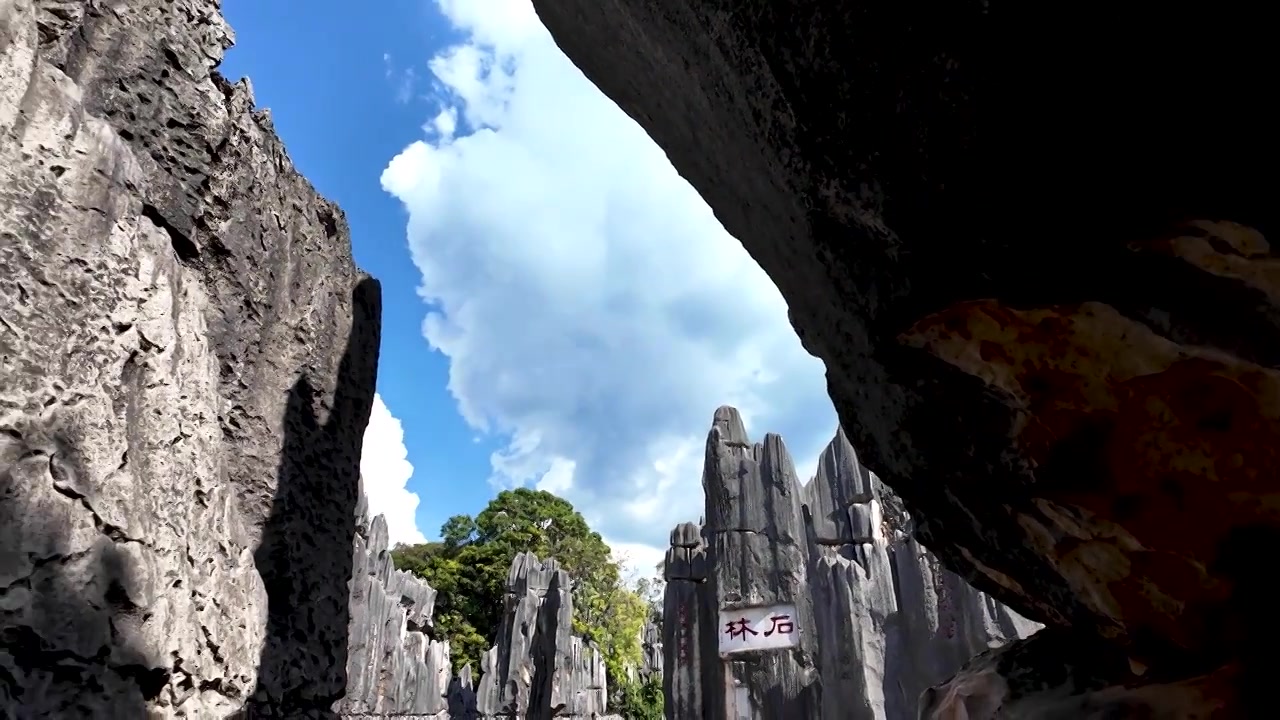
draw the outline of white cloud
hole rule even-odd
[[[809,467],[836,427],[819,361],[805,354],[787,321],[785,305],[777,290],[642,130],[586,80],[557,49],[526,0],[437,0],[441,10],[471,41],[438,53],[428,64],[443,94],[439,117],[384,170],[382,186],[405,204],[412,257],[422,275],[420,293],[431,309],[422,327],[430,345],[450,358],[450,389],[465,420],[479,433],[496,433],[508,442],[491,460],[496,485],[533,484],[562,494],[619,547],[646,548],[646,561],[663,548],[671,525],[702,515],[701,464],[706,433],[716,406],[730,403],[742,409],[754,434],[782,432],[800,464]]]
[[[375,395],[371,416],[364,435],[361,468],[365,493],[368,498],[370,517],[381,514],[386,518],[391,543],[423,543],[427,540],[417,526],[416,513],[419,502],[418,495],[408,490],[407,485],[414,472],[412,464],[408,461],[403,429],[400,421],[392,415],[380,395]]]
[[[649,579],[660,578],[662,574],[660,568],[665,558],[665,548],[660,548],[644,543],[630,543],[615,541],[605,538],[605,542],[611,547],[614,562],[621,563],[623,570],[623,579],[628,585],[633,586],[641,579]]]
[[[396,102],[400,104],[406,104],[413,100],[418,79],[416,71],[412,66],[397,70],[392,54],[384,52],[382,56],[386,78],[393,84]]]

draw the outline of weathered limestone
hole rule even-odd
[[[701,529],[688,523],[674,530],[668,560],[667,608],[689,608],[701,617],[716,617],[716,611],[792,605],[799,642],[784,650],[753,650],[717,658],[726,626],[695,636],[678,620],[666,623],[666,645],[695,644],[700,655],[667,651],[668,716],[675,719],[710,717],[751,718],[801,717],[864,720],[915,720],[920,694],[955,673],[971,656],[1035,631],[1039,628],[947,571],[910,536],[910,519],[895,496],[862,466],[842,431],[821,456],[816,478],[801,487],[781,438],[769,434],[763,443],[751,445],[736,409],[718,409],[709,438],[703,482],[707,497],[706,522]],[[700,558],[706,583],[688,579],[690,555]]]
[[[522,553],[515,558],[509,574],[504,617],[497,644],[485,654],[476,705],[479,714],[487,718],[524,718],[544,720],[554,717],[592,718],[604,715],[607,695],[603,662],[597,649],[572,636],[572,611],[571,580],[554,559],[540,560],[531,553]]]
[[[802,490],[812,545],[810,577],[820,642],[825,718],[915,719],[921,694],[934,684],[950,676],[974,655],[1033,633],[1041,627],[1008,609],[946,569],[911,536],[909,517],[891,491],[863,466],[842,430],[820,457],[816,477]]]
[[[380,303],[378,285],[356,271],[343,215],[298,175],[246,83],[231,85],[213,71],[232,38],[213,0],[138,0],[130,2],[0,0],[0,547],[0,714],[7,717],[224,718],[245,708],[258,716],[310,717],[327,713],[347,687],[348,603],[361,440],[375,388]]]
[[[351,583],[351,612],[346,694],[336,706],[337,711],[346,715],[408,713],[429,718],[463,717],[466,711],[450,709],[450,696],[457,693],[461,699],[470,682],[469,671],[454,689],[448,642],[432,640],[427,633],[431,625],[436,591],[415,575],[395,569],[391,557],[385,519],[380,514],[369,523],[362,496],[356,539],[354,571]]]
[[[637,680],[646,681],[651,678],[656,678],[660,681],[663,676],[664,647],[661,623],[655,622],[647,622],[643,627],[641,639],[641,646],[643,658],[637,673]]]
[[[709,581],[705,591],[718,611],[787,604],[795,606],[794,626],[814,628],[812,603],[806,602],[808,550],[802,522],[800,488],[791,459],[779,435],[768,434],[762,443],[751,445],[737,410],[725,406],[717,410],[707,442],[703,481],[706,498],[706,518],[701,531],[706,539]],[[740,655],[725,663],[711,661],[713,687],[726,690],[704,692],[704,711],[711,717],[744,718],[816,717],[821,706],[816,665],[818,638],[814,632],[800,632],[799,647],[766,653]],[[727,630],[716,617],[716,640]]]
[[[921,720],[952,720],[956,718],[981,718],[1055,720],[1110,720],[1114,718],[1168,718],[1172,720],[1197,720],[1203,718],[1246,718],[1271,716],[1269,707],[1245,705],[1240,665],[1233,664],[1177,680],[1162,679],[1116,685],[1113,678],[1128,675],[1140,678],[1147,668],[1135,667],[1111,645],[1066,629],[1046,629],[1029,638],[980,655],[946,683],[927,691],[921,698]]]
[[[571,580],[554,559],[542,561],[527,552],[516,557],[509,572],[504,616],[497,644],[483,656],[480,683],[476,689],[469,664],[452,679],[448,641],[430,639],[435,590],[420,579],[392,567],[384,519],[379,515],[369,524],[362,509],[355,551],[356,573],[352,580],[351,634],[347,694],[337,705],[338,712],[354,717],[402,714],[430,720],[486,720],[498,718],[606,718],[607,687],[603,660],[597,649],[572,636]]]
[[[1262,5],[1160,6],[1157,33],[1150,12],[1079,4],[1055,16],[1052,31],[1010,31],[1038,25],[1029,4],[982,2],[741,0],[533,0],[540,17],[570,59],[649,134],[780,289],[804,346],[825,363],[833,403],[861,458],[907,503],[921,540],[944,564],[1027,617],[1105,639],[1153,676],[1189,676],[1240,662],[1255,705],[1271,704],[1274,649],[1280,642],[1269,593],[1248,572],[1280,552],[1280,276],[1270,243],[1280,228],[1278,120],[1271,26]],[[1116,685],[1143,681],[1124,673]]]
[[[716,663],[717,621],[714,599],[706,589],[708,578],[707,552],[699,526],[684,522],[672,531],[664,566],[663,653],[665,713],[668,720],[702,720],[706,689],[716,687],[711,671]]]
[[[213,71],[232,40],[215,0],[146,0],[112,3],[69,0],[0,0],[0,526],[0,717],[295,718],[403,714],[427,718],[472,718],[477,711],[470,669],[450,680],[449,645],[429,637],[435,590],[392,566],[383,518],[368,519],[357,484],[361,442],[375,387],[380,304],[378,286],[353,267],[345,218],[299,177],[246,82],[232,85]],[[567,576],[528,557],[511,575],[523,594],[496,652],[487,698],[505,699],[508,686],[533,691],[519,700],[570,717],[594,717],[604,711],[605,674],[597,652],[571,637]],[[515,642],[532,621],[531,643]]]

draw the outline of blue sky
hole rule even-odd
[[[502,486],[535,485],[565,496],[631,561],[652,566],[672,524],[701,514],[701,452],[714,408],[727,402],[742,409],[752,434],[783,433],[803,474],[836,427],[819,364],[800,349],[777,291],[640,129],[560,54],[525,0],[390,0],[361,4],[323,0],[224,0],[224,12],[238,36],[221,69],[230,78],[250,77],[259,107],[268,107],[297,167],[348,215],[356,261],[383,284],[384,312],[378,400],[366,439],[363,471],[371,506],[386,515],[397,540],[433,539],[448,515],[477,512]]]

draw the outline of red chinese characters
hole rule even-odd
[[[772,626],[763,633],[767,637],[775,633],[780,634],[791,634],[794,630],[794,626],[791,620],[791,616],[786,613],[781,615],[775,615],[770,618]]]
[[[725,624],[724,632],[731,640],[739,638],[745,640],[747,635],[756,636],[762,634],[752,628],[749,620],[744,617],[730,621]],[[794,624],[789,614],[778,614],[770,617],[770,627],[763,632],[763,637],[769,637],[775,634],[785,635],[794,633]]]
[[[677,646],[679,660],[684,661],[688,660],[688,638],[690,634],[686,608],[683,606],[679,606],[678,611],[678,642]]]
[[[742,618],[726,623],[725,633],[729,635],[730,639],[741,637],[745,638],[746,634],[756,635],[760,634],[750,628],[749,621],[745,618]]]

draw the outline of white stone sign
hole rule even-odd
[[[797,618],[794,605],[774,605],[772,606],[719,610],[719,655],[724,656],[740,652],[791,648],[797,646],[799,629],[796,624]]]

